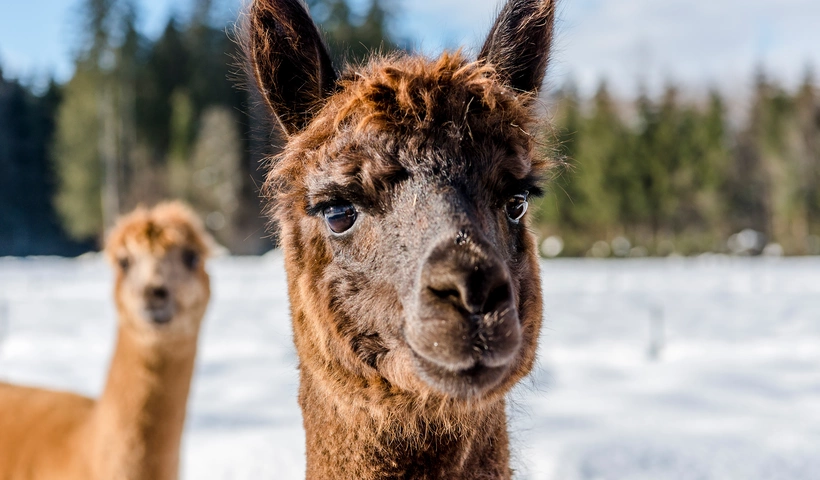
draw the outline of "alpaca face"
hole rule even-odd
[[[535,154],[533,103],[545,70],[552,25],[552,3],[544,0],[511,0],[497,21],[476,62],[457,54],[445,54],[437,60],[400,56],[374,60],[337,78],[314,26],[299,2],[292,0],[256,0],[250,14],[250,50],[258,83],[289,138],[283,154],[273,162],[266,185],[271,214],[280,227],[293,305],[295,339],[304,368],[324,369],[330,382],[369,382],[390,392],[401,391],[475,401],[503,394],[532,367],[541,317],[539,275],[534,242],[527,230],[526,206],[529,196],[540,193],[539,182],[549,163]]]
[[[121,252],[117,267],[119,279],[117,293],[117,298],[129,313],[131,318],[138,319],[150,328],[195,331],[202,307],[208,300],[207,275],[201,267],[201,259],[198,253],[190,249],[178,246],[174,246],[162,253],[138,249]]]
[[[317,247],[326,261],[318,275],[317,292],[333,313],[334,325],[323,325],[340,340],[339,349],[348,348],[363,364],[378,371],[392,383],[410,389],[429,388],[446,395],[461,398],[480,397],[520,374],[534,347],[541,310],[535,307],[539,280],[533,241],[526,229],[526,198],[539,190],[533,164],[526,151],[527,139],[515,138],[506,143],[450,141],[437,139],[430,148],[415,148],[431,131],[419,131],[408,138],[397,132],[379,131],[331,139],[331,143],[352,141],[361,157],[353,161],[342,153],[322,156],[307,177],[305,211],[299,215],[299,229],[291,229],[291,215],[282,221],[287,249],[294,243]],[[368,192],[361,189],[362,172],[375,170],[371,158],[382,158],[390,165],[391,177],[378,180],[384,189]],[[356,163],[356,168],[337,169],[340,163]]]
[[[177,204],[164,204],[150,211],[138,210],[122,220],[110,237],[106,250],[114,265],[116,276],[115,298],[125,327],[133,328],[151,338],[166,338],[195,337],[209,298],[209,278],[203,266],[207,251],[197,220],[185,209]]]

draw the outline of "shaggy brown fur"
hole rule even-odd
[[[307,434],[307,479],[381,479],[385,478],[502,479],[510,477],[504,394],[532,368],[541,320],[540,283],[535,244],[519,207],[527,194],[533,195],[550,163],[534,153],[535,102],[548,59],[555,8],[551,0],[510,0],[501,12],[477,60],[471,62],[460,53],[446,53],[437,59],[398,55],[378,59],[336,75],[318,32],[299,0],[255,0],[249,13],[247,49],[259,87],[289,138],[282,154],[272,160],[265,187],[271,219],[278,225],[286,262],[295,343],[300,359],[300,399]]]
[[[166,203],[149,210],[139,209],[122,219],[107,241],[106,254],[116,269],[115,299],[119,315],[118,340],[103,393],[98,401],[69,393],[0,384],[0,480],[172,480],[177,478],[181,437],[200,324],[209,298],[209,279],[204,267],[209,240],[197,218],[185,207],[177,203]]]

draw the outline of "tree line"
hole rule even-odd
[[[190,14],[170,18],[158,38],[149,38],[138,29],[139,10],[133,0],[81,0],[72,78],[64,84],[51,83],[35,95],[29,86],[0,74],[0,255],[53,254],[73,255],[95,248],[119,213],[166,198],[182,198],[193,205],[219,242],[235,253],[261,253],[272,246],[260,207],[258,190],[263,180],[263,160],[281,143],[253,89],[236,88],[242,77],[242,55],[232,35],[234,19],[221,16],[218,1],[192,0]],[[685,98],[676,86],[669,86],[657,99],[645,94],[629,102],[611,95],[604,82],[591,98],[583,98],[571,83],[549,96],[551,126],[543,128],[544,149],[561,161],[545,197],[533,202],[534,228],[542,239],[550,238],[545,253],[568,255],[659,255],[710,252],[760,253],[767,244],[788,254],[820,253],[820,100],[814,78],[808,73],[802,85],[791,92],[761,74],[756,79],[749,110],[739,122],[727,114],[726,100],[716,91],[699,101]],[[407,42],[390,34],[390,15],[395,7],[386,0],[372,0],[364,10],[354,10],[348,0],[307,0],[313,15],[322,26],[336,64],[364,59],[373,48],[385,51],[406,47]]]
[[[272,246],[260,207],[258,191],[263,179],[263,161],[281,142],[272,125],[266,124],[262,103],[251,88],[243,88],[243,56],[235,35],[236,19],[220,16],[221,5],[213,0],[192,0],[188,14],[170,17],[158,39],[149,38],[138,29],[139,7],[133,0],[80,0],[73,76],[62,86],[52,81],[44,94],[36,95],[24,83],[0,76],[0,255],[75,254],[97,247],[118,215],[140,204],[151,204],[165,198],[183,198],[195,208],[219,242],[234,253],[261,253]],[[322,20],[335,61],[361,58],[371,49],[396,49],[386,32],[387,11],[380,0],[373,1],[364,12],[354,11],[345,0],[309,0],[311,10]]]
[[[755,254],[820,254],[820,99],[814,75],[808,70],[800,86],[790,92],[761,72],[756,75],[748,109],[730,118],[725,97],[716,90],[700,99],[685,99],[678,87],[669,84],[656,99],[643,93],[629,103],[613,98],[604,82],[590,99],[580,98],[573,84],[564,87],[551,98],[555,121],[547,138],[553,155],[565,161],[559,168],[548,195],[538,203],[535,224],[541,238],[558,237],[564,254],[603,256],[690,254],[705,252]]]

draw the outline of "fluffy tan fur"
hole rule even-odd
[[[191,377],[193,372],[199,327],[209,299],[209,279],[202,262],[208,255],[209,239],[196,216],[180,203],[164,203],[151,210],[141,208],[122,218],[107,240],[106,254],[116,269],[115,297],[119,319],[117,342],[104,391],[98,400],[67,393],[0,383],[0,480],[172,480],[178,477],[181,438]],[[168,308],[172,315],[160,324],[151,320],[144,295],[157,289],[165,289]]]

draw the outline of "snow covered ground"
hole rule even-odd
[[[542,263],[546,319],[537,370],[511,394],[510,410],[515,464],[518,479],[593,480],[701,480],[820,479],[820,259],[666,259],[621,261],[557,260]],[[304,445],[297,399],[296,357],[291,342],[282,258],[276,253],[260,258],[220,258],[212,261],[213,297],[204,329],[184,445],[183,480],[303,479]],[[115,330],[110,270],[98,256],[80,259],[0,259],[0,379],[94,394],[100,392]]]

